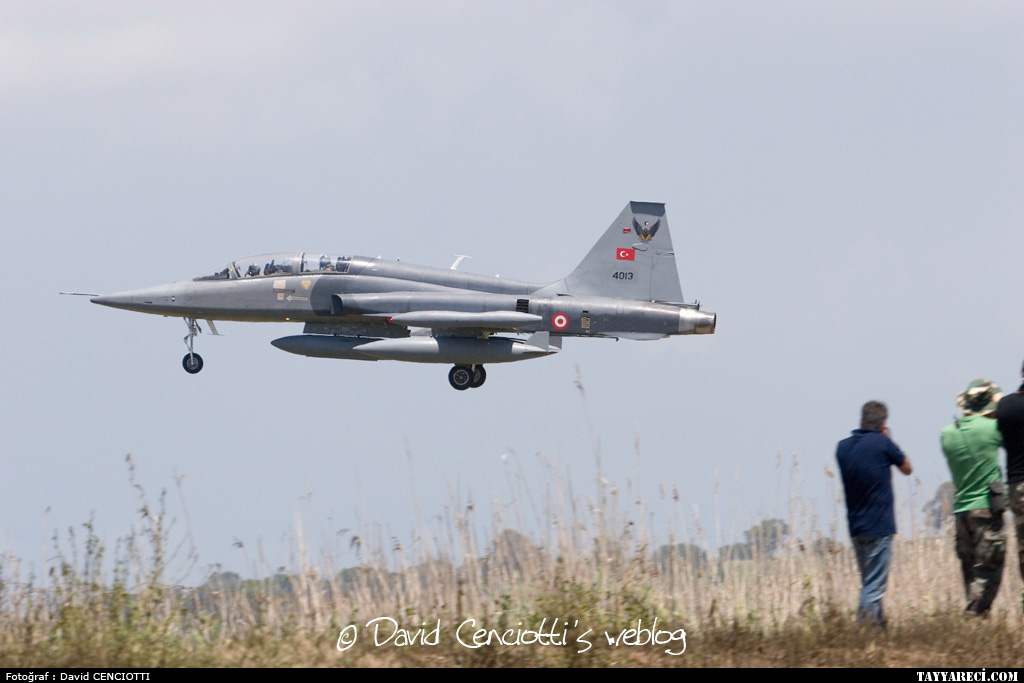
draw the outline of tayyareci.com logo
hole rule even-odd
[[[1013,670],[985,669],[979,670],[940,670],[917,671],[917,680],[926,683],[949,683],[965,681],[978,682],[1018,682],[1018,671]]]
[[[487,628],[475,619],[467,619],[446,629],[439,619],[429,625],[425,622],[416,628],[404,628],[392,617],[378,617],[369,621],[362,627],[374,647],[436,646],[440,644],[443,631],[449,630],[458,645],[470,649],[498,645],[509,646],[574,647],[579,655],[594,647],[595,642],[605,643],[610,647],[642,647],[662,649],[665,654],[672,656],[682,655],[686,648],[686,634],[683,628],[664,628],[655,617],[648,627],[642,618],[637,620],[636,625],[618,630],[596,630],[582,627],[577,619],[545,618],[535,627],[525,626],[519,621],[515,627]],[[343,652],[353,647],[360,640],[360,625],[351,623],[340,631],[336,646],[337,650]]]

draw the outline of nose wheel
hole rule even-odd
[[[449,371],[449,381],[452,387],[457,390],[461,391],[471,388],[477,388],[483,385],[486,379],[486,371],[482,365],[469,366],[467,365],[456,365]]]
[[[193,353],[189,353],[184,356],[182,363],[185,371],[191,374],[196,374],[203,368],[203,359],[199,354]]]
[[[200,355],[194,352],[193,346],[195,337],[202,332],[195,318],[184,318],[188,329],[188,334],[184,337],[184,341],[188,349],[188,353],[184,357],[182,363],[184,370],[190,374],[195,374],[201,371],[203,367],[203,361]]]

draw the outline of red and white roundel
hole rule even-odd
[[[554,328],[559,330],[563,330],[567,328],[569,324],[569,319],[567,315],[563,313],[557,313],[553,315],[551,321]]]

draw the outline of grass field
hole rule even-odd
[[[343,570],[329,557],[311,558],[299,547],[294,567],[258,579],[220,573],[198,586],[178,586],[168,575],[171,566],[198,562],[189,553],[187,539],[171,539],[162,502],[148,503],[140,488],[140,513],[134,530],[111,549],[104,548],[88,523],[59,540],[57,556],[44,576],[26,576],[17,557],[0,557],[0,666],[679,666],[684,667],[775,666],[1020,667],[1024,662],[1024,639],[1015,543],[1011,540],[1003,586],[990,619],[964,620],[962,588],[950,530],[898,538],[885,606],[890,624],[886,631],[855,627],[852,616],[860,583],[851,550],[808,527],[795,507],[783,534],[739,559],[722,559],[701,539],[684,545],[671,538],[654,547],[635,501],[624,507],[613,487],[601,487],[591,503],[574,500],[560,483],[541,512],[550,532],[540,540],[507,528],[500,515],[480,526],[472,509],[448,509],[444,532],[414,545],[426,549],[413,558],[398,545],[357,540],[363,562]]]

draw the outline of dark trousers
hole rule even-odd
[[[1016,482],[1009,485],[1009,499],[1010,507],[1013,513],[1018,545],[1018,561],[1021,575],[1024,579],[1024,482]],[[1024,605],[1024,595],[1022,595],[1022,605]]]
[[[997,594],[1001,581],[1004,566],[1006,538],[1001,515],[995,515],[989,509],[978,509],[955,514],[956,536],[956,551],[960,560],[967,602],[966,613],[970,615],[983,615],[988,612]]]

